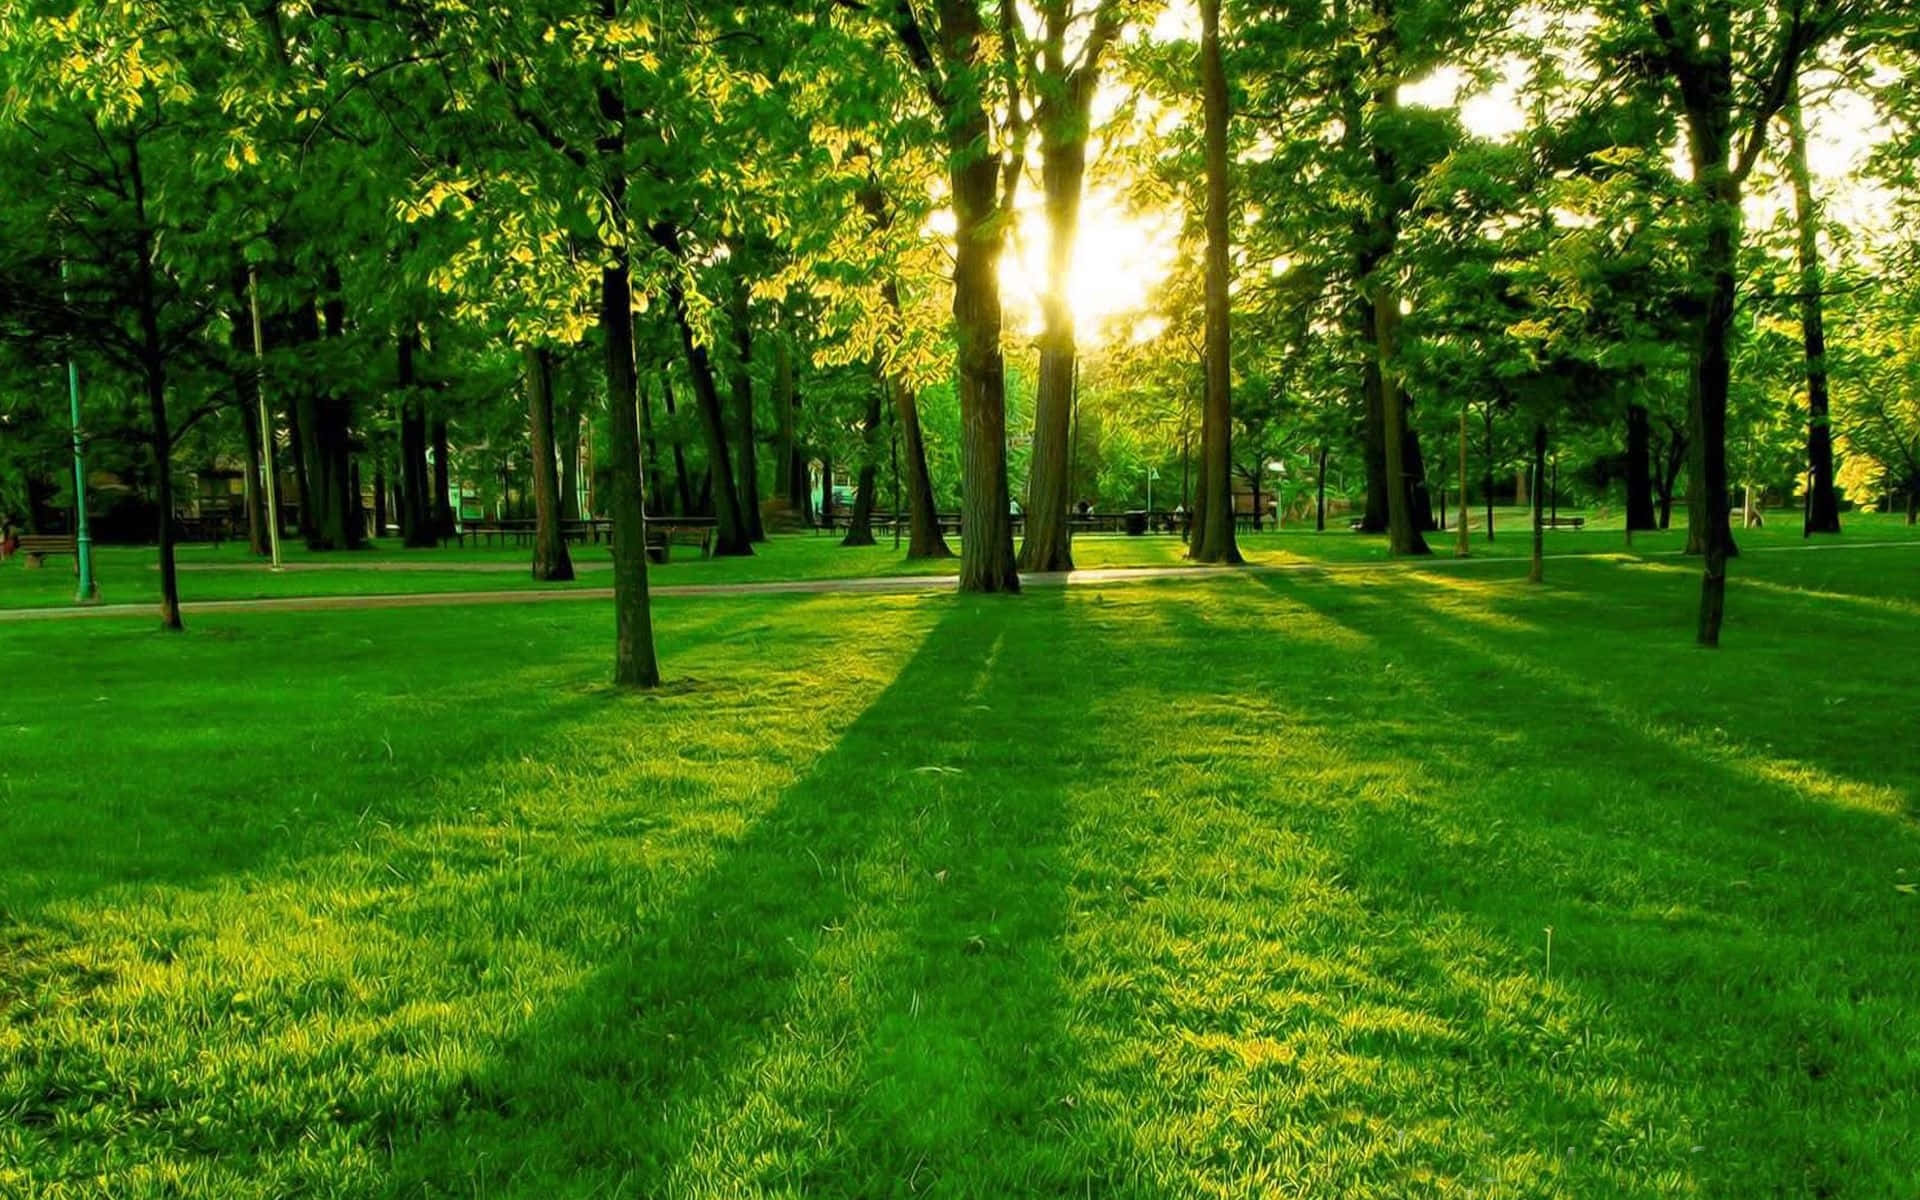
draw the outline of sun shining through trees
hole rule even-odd
[[[786,0],[776,4],[431,0],[210,7],[192,0],[0,0],[0,1199],[63,1200],[499,1197],[1367,1200],[1920,1196],[1920,757],[1911,752],[1920,624],[1920,6],[1892,0]]]
[[[1146,315],[1156,308],[1158,292],[1178,257],[1181,214],[1171,210],[1143,213],[1134,210],[1115,189],[1097,186],[1088,189],[1082,207],[1068,293],[1078,339],[1089,350],[1098,351],[1124,319]],[[1011,247],[1001,269],[1017,332],[1029,337],[1040,333],[1041,297],[1045,287],[1050,236],[1037,198],[1024,204]]]

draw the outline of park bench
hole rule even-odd
[[[653,562],[663,564],[669,561],[672,546],[698,546],[702,558],[711,557],[715,532],[714,526],[667,525],[663,526],[649,525],[645,533],[647,554]]]
[[[1544,528],[1567,528],[1578,529],[1583,528],[1586,518],[1579,516],[1542,516],[1541,523]]]
[[[76,572],[78,568],[77,538],[71,534],[46,535],[29,533],[19,535],[16,553],[25,559],[28,566],[38,566],[43,558],[50,555],[66,555],[74,557]]]

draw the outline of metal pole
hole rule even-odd
[[[280,515],[277,499],[277,484],[274,468],[274,433],[265,392],[264,349],[263,332],[257,285],[257,269],[249,267],[249,293],[254,347],[258,371],[256,379],[257,414],[260,431],[262,461],[260,466],[265,494],[272,571],[280,571],[282,567],[280,536]]]
[[[84,464],[77,365],[69,357],[68,374],[75,493],[74,498],[76,521],[76,550],[78,573],[76,603],[87,604],[97,601],[98,591],[93,569],[92,548],[86,494],[86,472]]]
[[[98,600],[98,589],[93,569],[92,550],[86,492],[86,480],[77,365],[70,352],[66,363],[69,388],[71,444],[73,460],[76,558],[77,573],[76,604],[90,604]],[[61,262],[64,302],[67,298],[65,283],[67,268],[64,257]]]

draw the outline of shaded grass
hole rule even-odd
[[[1919,760],[1908,751],[1919,560],[1896,553],[1752,556],[1734,577],[1727,650],[1687,646],[1696,576],[1684,562],[1553,564],[1546,587],[1462,574],[1301,574],[987,598],[762,598],[658,604],[670,687],[645,699],[603,689],[607,615],[592,608],[206,616],[186,639],[91,622],[1,644],[0,842],[28,848],[0,872],[0,1189],[47,1195],[338,1195],[1907,1196],[1920,1189],[1917,922]]]

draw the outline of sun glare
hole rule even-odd
[[[1172,212],[1135,213],[1113,190],[1091,185],[1084,196],[1068,294],[1078,341],[1086,348],[1108,340],[1118,319],[1149,310],[1155,292],[1171,268],[1177,248],[1179,214]],[[1041,329],[1041,300],[1047,283],[1050,237],[1038,189],[1029,189],[1015,236],[1002,262],[1001,277],[1010,326],[1031,337]]]

